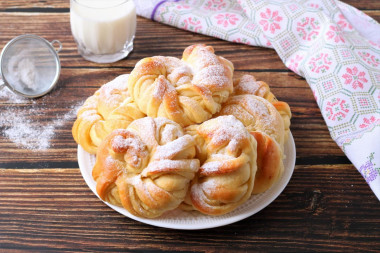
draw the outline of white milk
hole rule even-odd
[[[117,53],[133,41],[136,29],[136,10],[133,0],[71,0],[70,17],[72,33],[78,45],[79,51],[83,51],[88,54],[93,54],[100,55]]]

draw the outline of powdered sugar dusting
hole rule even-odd
[[[169,81],[175,85],[176,87],[185,84],[190,83],[190,82],[192,78],[192,71],[190,67],[184,62],[181,60],[179,60],[175,67],[172,69],[168,69],[169,74],[168,75],[167,77]]]
[[[210,174],[219,172],[220,168],[223,167],[224,167],[225,161],[223,160],[217,160],[213,161],[210,161],[203,164],[201,168],[201,172],[207,172],[207,174]]]
[[[166,124],[161,131],[161,137],[160,144],[163,145],[172,141],[183,135],[183,131],[177,125],[171,124]]]
[[[198,52],[196,52],[197,60],[196,59],[195,69],[196,67],[198,71],[203,68],[210,65],[216,65],[221,64],[218,58],[214,53],[214,52],[208,50],[207,48],[203,47],[198,47],[196,50],[198,49]]]
[[[233,116],[229,115],[227,116],[220,116],[211,120],[207,121],[201,125],[199,131],[202,136],[208,136],[205,138],[212,137],[208,142],[208,146],[207,148],[209,153],[213,155],[208,158],[209,161],[202,165],[201,170],[206,173],[211,173],[219,171],[220,168],[224,166],[224,161],[235,157],[241,148],[240,146],[245,144],[245,141],[249,139],[249,134],[242,123]]]
[[[35,100],[31,100],[15,94],[8,89],[9,88],[4,87],[0,92],[0,102],[4,103],[23,104],[27,103],[30,104],[35,104]]]
[[[214,87],[225,88],[226,84],[231,84],[232,86],[232,83],[227,77],[225,73],[224,67],[220,65],[213,65],[205,68],[201,70],[194,76],[193,83],[200,85],[206,86],[206,87],[210,88]]]
[[[276,109],[270,102],[263,98],[258,96],[252,95],[238,95],[232,97],[224,106],[221,111],[221,114],[231,114],[243,122],[249,131],[260,131],[264,132],[272,137],[279,143],[283,143],[283,139],[284,131],[283,121],[280,114]]]
[[[242,99],[242,102],[247,110],[258,119],[260,119],[261,124],[267,125],[268,126],[273,123],[273,119],[271,116],[272,112],[268,110],[268,106],[272,106],[269,102],[256,96],[251,96],[249,95],[244,97],[247,99]]]
[[[132,135],[128,136],[117,135],[113,137],[111,145],[112,145],[112,149],[116,152],[121,153],[125,153],[124,158],[127,163],[135,169],[140,169],[141,165],[142,165],[144,160],[148,157],[148,152],[144,143],[143,144],[139,137],[135,136],[130,132],[125,132]]]
[[[158,146],[153,159],[157,160],[166,159],[171,159],[189,146],[194,145],[194,138],[189,135],[185,135],[162,146]]]
[[[231,72],[230,76],[222,63],[216,55],[206,47],[197,47],[192,53],[191,58],[194,57],[194,62],[190,61],[189,63],[191,67],[194,74],[193,83],[199,85],[205,86],[210,89],[212,88],[216,91],[220,89],[226,89],[232,88],[232,80],[230,80],[232,76]]]
[[[143,172],[143,176],[147,176],[150,174],[161,173],[165,173],[167,174],[175,172],[181,173],[186,172],[192,172],[192,173],[196,172],[199,168],[199,160],[195,159],[170,160],[167,159],[165,160],[152,161],[146,168]]]
[[[38,100],[39,101],[24,98],[13,93],[5,87],[0,92],[0,103],[4,105],[11,104],[0,112],[0,127],[2,130],[1,135],[14,143],[17,147],[36,151],[45,150],[51,147],[51,139],[54,138],[56,129],[62,127],[66,122],[76,118],[76,113],[80,105],[74,105],[63,108],[68,110],[68,112],[62,115],[56,115],[54,119],[44,120],[38,120],[38,117],[44,117],[43,109],[51,106],[51,104],[45,102],[45,97]]]
[[[124,74],[119,76],[107,83],[103,85],[101,89],[103,89],[106,93],[110,94],[111,91],[116,90],[126,90],[127,88],[127,86],[129,74]]]
[[[253,76],[249,75],[245,75],[243,76],[242,76],[237,84],[234,88],[235,90],[233,91],[237,94],[251,94],[255,95],[258,90],[260,87]]]
[[[124,138],[123,136],[119,135],[118,135],[114,137],[112,141],[112,146],[114,150],[120,150],[127,149],[131,148],[131,149],[136,151],[137,152],[141,152],[145,149],[145,145],[138,139],[134,138]]]
[[[164,76],[160,75],[155,81],[155,85],[156,84],[153,91],[152,96],[158,100],[161,101],[163,100],[165,93],[167,93],[170,91],[175,90]]]
[[[234,139],[240,140],[248,137],[248,133],[245,129],[244,125],[232,115],[226,116],[220,116],[211,120],[207,121],[201,125],[202,132],[212,134],[212,138],[211,142],[215,144],[220,143],[226,142],[226,141],[230,142]]]
[[[103,85],[99,90],[101,100],[111,108],[118,106],[125,98],[125,97],[129,97],[128,88],[127,90],[128,84],[128,80],[129,74],[124,74],[117,77],[111,81]]]
[[[267,94],[270,93],[270,89],[268,85],[264,82],[260,81],[258,81],[251,75],[244,75],[236,82],[235,80],[234,87],[234,94],[237,95],[247,94],[256,95],[262,97],[266,97]]]

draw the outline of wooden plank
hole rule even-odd
[[[355,7],[356,8],[362,10],[380,10],[380,1],[362,0],[359,1],[355,0],[344,0],[340,2],[343,2]]]
[[[313,251],[375,252],[380,246],[380,221],[379,217],[380,207],[376,198],[371,192],[367,184],[358,176],[358,172],[350,165],[338,165],[336,166],[297,166],[290,182],[281,195],[270,205],[255,215],[234,224],[218,228],[196,231],[181,231],[152,227],[124,217],[103,204],[88,188],[77,169],[38,169],[18,170],[10,169],[0,171],[0,251],[18,250],[43,251],[118,251],[125,249],[133,250],[172,251],[211,252],[259,251],[267,252],[275,249],[280,252]]]
[[[1,1],[0,4],[0,10],[3,11],[11,11],[17,9],[25,10],[36,9],[41,10],[45,9],[46,10],[63,8],[68,9],[70,6],[70,1],[68,0],[56,0],[52,1],[42,0],[14,0],[10,1]]]
[[[52,1],[40,0],[32,0],[28,1],[24,0],[13,0],[11,1],[4,1],[0,2],[0,10],[5,11],[17,8],[26,9],[37,8],[48,9],[46,10],[61,8],[69,8],[69,0],[56,0]],[[363,0],[359,1],[353,0],[344,0],[341,2],[344,2],[362,10],[380,10],[380,1]]]

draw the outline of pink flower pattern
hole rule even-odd
[[[378,67],[380,65],[380,61],[379,59],[374,56],[376,55],[371,55],[370,53],[366,52],[360,52],[358,53],[361,58],[366,62],[373,67]]]
[[[260,15],[261,19],[262,18],[259,22],[259,23],[263,28],[264,31],[268,31],[269,30],[273,35],[277,29],[281,29],[279,21],[280,23],[283,19],[279,14],[277,10],[272,12],[268,7],[265,12],[261,12]]]
[[[189,5],[183,4],[181,5],[177,5],[177,7],[176,8],[180,10],[183,9],[188,9],[191,7]]]
[[[379,122],[380,120],[380,119],[377,119],[373,116],[372,116],[368,118],[364,117],[363,122],[363,123],[358,126],[361,128],[366,128],[376,122]]]
[[[254,31],[256,28],[257,27],[255,23],[250,23],[246,25],[243,27],[249,30]]]
[[[338,19],[339,17],[339,21],[337,23],[342,30],[352,30],[353,28],[352,26],[347,20],[344,16],[343,14],[339,14]]]
[[[313,18],[307,17],[306,18],[302,18],[301,22],[297,22],[297,32],[299,32],[299,34],[298,35],[304,40],[310,41],[317,38],[320,29],[319,22]]]
[[[188,18],[184,20],[181,24],[183,29],[188,30],[194,31],[195,32],[199,32],[202,28],[201,21],[194,17],[188,17]]]
[[[369,41],[370,44],[375,47],[380,49],[380,44],[376,43],[372,41]]]
[[[226,6],[226,2],[225,4],[224,0],[211,0],[207,2],[204,8],[206,10],[215,11],[219,11]]]
[[[235,14],[227,13],[225,14],[217,14],[219,15],[215,16],[215,19],[217,19],[217,24],[222,25],[226,28],[227,27],[230,25],[236,25],[237,21],[239,21],[239,19]]]
[[[243,38],[244,39],[238,38],[236,39],[234,39],[233,42],[243,44],[250,45],[250,43],[247,39]]]
[[[367,83],[368,81],[365,77],[365,71],[359,72],[357,67],[356,66],[352,68],[352,69],[347,67],[346,70],[347,72],[341,76],[345,79],[345,83],[344,84],[353,86],[351,87],[356,90],[358,87],[362,89],[363,89],[364,85],[364,83]]]
[[[307,6],[311,8],[318,9],[323,9],[321,8],[320,7],[318,4],[314,3],[308,3]]]
[[[340,121],[344,119],[349,111],[349,106],[346,102],[346,101],[339,98],[333,98],[332,101],[330,101],[328,102],[326,107],[325,110],[327,112],[326,117],[327,115],[328,119],[335,121],[337,120]]]
[[[302,56],[298,55],[295,56],[295,57],[290,60],[290,63],[288,67],[290,69],[294,72],[299,74],[298,69],[299,64],[303,58]]]
[[[329,69],[329,65],[333,64],[331,59],[327,53],[321,53],[317,55],[317,56],[312,58],[309,62],[309,70],[310,68],[312,72],[319,73],[324,73]]]
[[[344,43],[345,41],[343,36],[342,35],[342,29],[341,31],[340,27],[334,25],[330,25],[329,30],[326,35],[328,40],[332,40],[333,39],[335,43],[341,42],[340,41]]]

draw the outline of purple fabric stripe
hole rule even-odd
[[[168,1],[169,0],[164,0],[162,1],[161,1],[158,3],[157,4],[154,8],[151,15],[151,20],[155,21],[154,20],[154,17],[159,6]],[[177,2],[180,0],[173,0],[175,1],[171,1],[173,2]]]
[[[154,17],[157,10],[160,5],[167,1],[168,0],[162,0],[164,1],[160,1],[154,8],[151,15],[151,20],[154,20]]]

